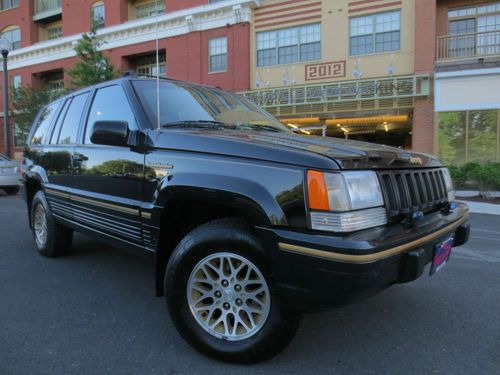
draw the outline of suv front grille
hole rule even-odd
[[[437,210],[445,206],[448,198],[445,182],[442,169],[428,169],[424,170],[411,170],[379,172],[380,179],[389,219],[394,222],[399,218],[408,216],[417,211],[421,211],[425,213]]]

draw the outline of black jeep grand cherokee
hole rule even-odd
[[[419,277],[429,262],[432,273],[447,262],[452,247],[464,244],[468,237],[468,210],[465,205],[455,203],[449,171],[435,158],[388,147],[329,138],[296,135],[246,99],[223,90],[177,81],[161,80],[158,101],[156,80],[128,77],[79,91],[54,102],[41,111],[32,129],[25,154],[24,188],[35,245],[41,255],[52,257],[68,254],[74,231],[86,233],[118,247],[155,257],[156,295],[165,296],[170,315],[181,335],[193,346],[211,356],[229,361],[256,362],[272,357],[286,346],[296,331],[300,312],[321,310],[369,296],[393,284],[411,281]]]

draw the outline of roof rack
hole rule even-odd
[[[140,77],[156,79],[158,78],[162,80],[173,81],[178,81],[178,80],[170,78],[160,76],[158,77],[155,75],[150,75],[137,73],[136,71],[130,70],[131,71],[127,71],[122,74],[122,77]]]

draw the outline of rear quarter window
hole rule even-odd
[[[60,102],[55,102],[42,109],[38,117],[34,127],[30,141],[30,145],[40,145],[45,143],[49,135],[50,126],[57,112]]]

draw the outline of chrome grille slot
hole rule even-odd
[[[441,169],[435,169],[433,170],[410,170],[379,172],[379,176],[389,218],[392,221],[396,221],[417,211],[421,211],[425,213],[441,209],[447,201],[447,193],[443,173]]]

